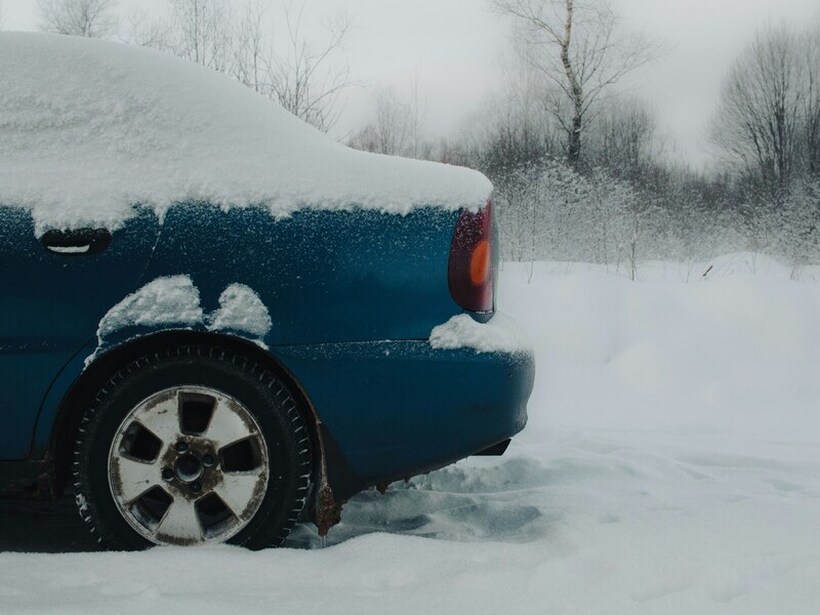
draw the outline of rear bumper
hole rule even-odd
[[[329,482],[337,498],[341,500],[368,486],[400,479],[437,468],[485,450],[508,439],[520,431],[526,424],[526,406],[534,381],[534,361],[530,352],[480,352],[470,348],[435,348],[427,341],[384,341],[279,347],[273,351],[302,386],[322,424],[322,435],[325,440]]]

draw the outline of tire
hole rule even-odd
[[[176,346],[144,356],[117,372],[101,389],[82,419],[74,452],[73,474],[75,499],[81,516],[102,545],[117,550],[140,550],[157,544],[190,545],[227,542],[253,549],[282,545],[304,506],[312,467],[310,439],[302,415],[283,381],[245,357],[228,350],[206,346]]]

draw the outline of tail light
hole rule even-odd
[[[494,269],[495,261],[493,251],[492,204],[489,200],[486,206],[476,212],[462,210],[458,218],[451,245],[449,259],[449,288],[454,301],[465,310],[477,312],[491,312],[494,306],[493,287],[495,274]]]

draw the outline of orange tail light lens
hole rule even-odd
[[[470,261],[470,280],[473,285],[478,286],[485,284],[490,273],[490,260],[491,252],[489,240],[483,239],[473,249]]]

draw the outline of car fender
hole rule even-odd
[[[267,351],[264,338],[270,330],[271,322],[269,311],[254,290],[242,284],[228,284],[220,296],[218,308],[208,312],[202,309],[198,291],[188,275],[161,276],[148,282],[110,308],[100,321],[95,339],[90,340],[78,350],[56,376],[44,398],[39,414],[33,438],[30,458],[42,458],[46,454],[61,406],[72,389],[82,378],[85,371],[101,358],[139,340],[156,339],[159,334],[181,332],[218,335],[253,343]]]

